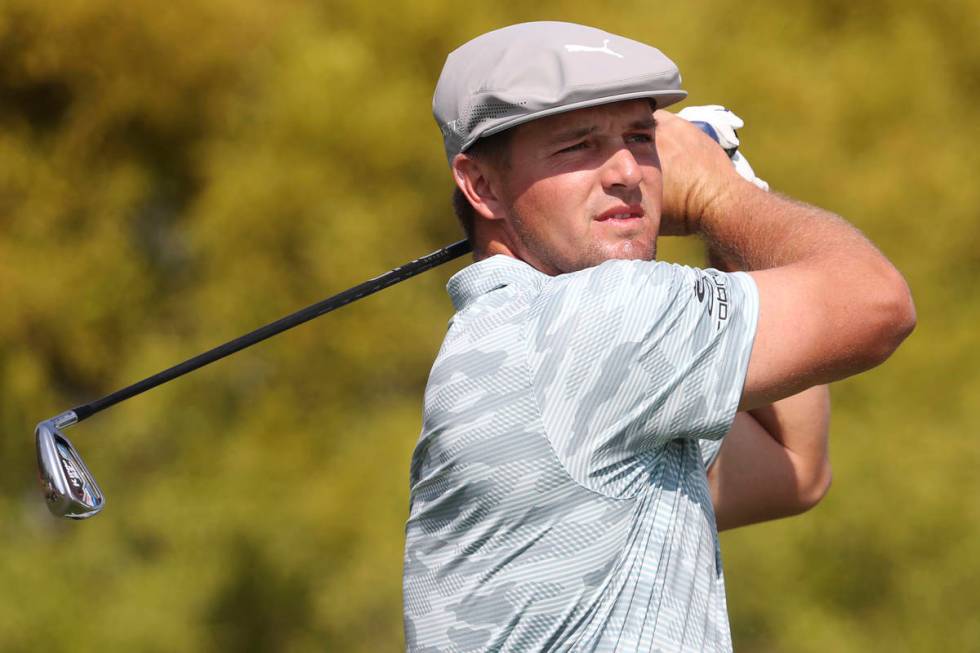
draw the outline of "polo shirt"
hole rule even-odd
[[[405,636],[409,651],[731,651],[731,643],[721,559],[705,464],[729,429],[739,403],[757,323],[758,292],[750,275],[697,269],[663,262],[613,260],[573,273],[549,276],[514,258],[498,255],[470,265],[452,277],[447,287],[456,310],[425,390],[422,432],[412,458],[403,583]]]

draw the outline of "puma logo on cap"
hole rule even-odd
[[[570,44],[563,45],[568,52],[598,52],[608,54],[620,58],[624,58],[624,55],[618,53],[612,50],[608,47],[609,39],[604,39],[602,47],[598,47]]]

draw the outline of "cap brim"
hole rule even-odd
[[[489,136],[540,118],[590,107],[617,102],[638,99],[650,99],[655,100],[657,109],[661,109],[683,100],[688,96],[687,91],[679,90],[649,91],[635,92],[595,98],[545,109],[506,120],[484,131],[474,138],[466,140],[459,151],[464,152],[482,137]]]

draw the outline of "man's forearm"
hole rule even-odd
[[[723,189],[706,202],[693,226],[712,250],[735,262],[740,269],[752,271],[797,264],[818,266],[823,270],[833,262],[847,261],[849,265],[864,265],[883,275],[894,271],[893,266],[860,231],[835,214],[777,193],[764,191],[738,177],[731,177]]]
[[[811,507],[823,497],[830,485],[831,473],[829,450],[830,395],[828,385],[820,385],[769,405],[748,412],[764,428],[771,437],[790,453],[795,462],[797,487],[796,499],[802,510]]]
[[[852,358],[842,361],[847,371],[829,369],[827,377],[813,379],[812,385],[838,379],[874,366],[886,358],[909,332],[903,326],[914,323],[914,314],[904,278],[885,256],[853,226],[833,213],[775,193],[763,191],[738,177],[732,177],[703,205],[694,227],[710,248],[743,270],[754,272],[757,284],[769,280],[769,270],[780,269],[775,285],[786,288],[786,270],[794,270],[795,291],[806,293],[808,302],[796,301],[797,305],[824,314],[827,332],[853,338],[844,348],[866,352],[867,361]],[[830,368],[835,366],[829,356]]]
[[[828,490],[832,478],[828,452],[829,400],[826,386],[817,386],[763,408],[737,414],[732,428],[726,436],[718,456],[707,473],[719,531],[799,514],[815,506]]]
[[[908,288],[899,272],[857,229],[827,211],[768,193],[737,177],[724,183],[699,214],[696,229],[712,248],[751,273],[764,300],[761,304],[755,350],[749,368],[742,408],[753,408],[796,393],[811,386],[828,383],[869,369],[883,362],[909,333],[916,322]]]

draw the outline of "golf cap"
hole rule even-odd
[[[677,66],[659,50],[648,45],[594,28],[571,23],[546,21],[517,24],[486,33],[464,44],[449,54],[437,84],[433,99],[433,113],[443,135],[445,151],[449,162],[479,139],[541,117],[612,102],[649,97],[660,109],[685,98],[687,93],[680,89],[681,78]]]

